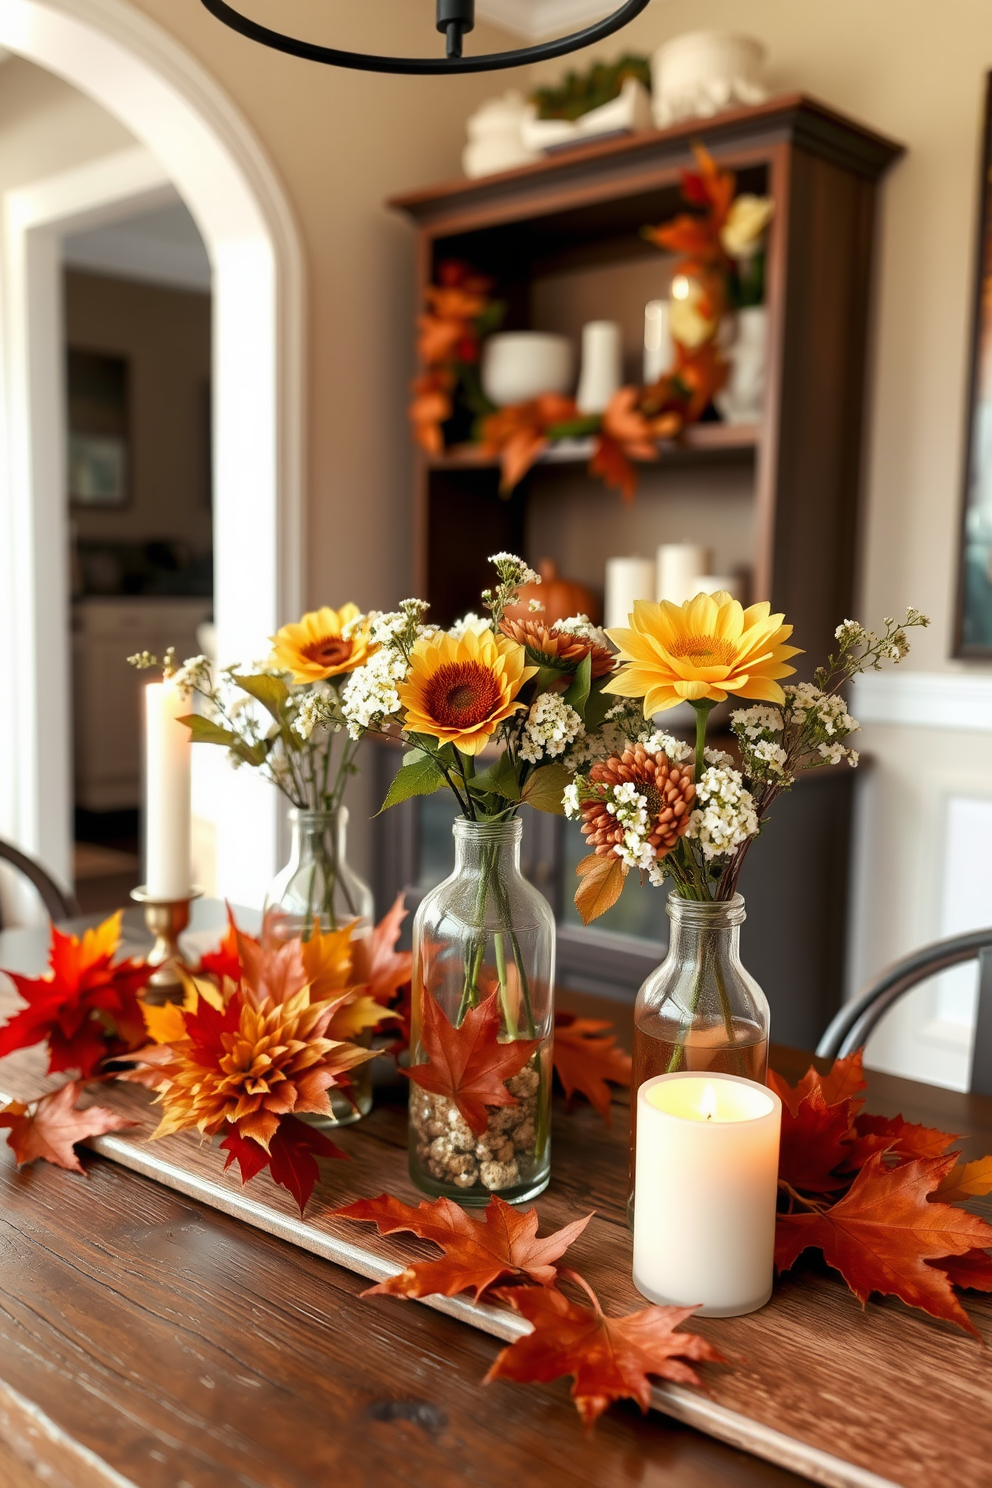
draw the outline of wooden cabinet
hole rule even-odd
[[[73,608],[74,777],[76,806],[92,812],[138,807],[142,796],[143,687],[153,674],[140,672],[128,664],[126,657],[144,649],[160,657],[171,644],[181,660],[199,653],[196,627],[211,615],[211,602],[203,599],[106,599],[78,600]]]
[[[568,576],[602,589],[606,558],[688,538],[714,549],[714,572],[747,571],[751,599],[768,599],[786,614],[807,654],[797,659],[802,677],[830,650],[836,623],[852,613],[860,516],[863,407],[877,184],[902,147],[806,96],[788,95],[762,105],[622,140],[600,143],[506,174],[419,191],[391,203],[417,225],[419,290],[432,283],[438,262],[456,257],[493,276],[508,307],[506,328],[564,331],[577,341],[583,320],[619,319],[624,329],[628,382],[639,382],[644,303],[666,293],[672,265],[639,232],[683,210],[678,181],[697,140],[738,177],[738,189],[773,196],[766,271],[767,367],[764,414],[758,425],[699,423],[679,441],[661,446],[657,462],[640,466],[641,488],[630,507],[586,473],[583,451],[551,452],[506,501],[499,496],[499,469],[471,446],[454,447],[438,457],[418,456],[414,497],[416,582],[441,624],[474,605],[488,580],[487,555],[501,548],[519,552],[531,563],[550,556]],[[742,887],[753,904],[744,957],[777,1005],[776,1036],[812,1045],[840,996],[846,932],[846,875],[854,776],[839,770],[804,782],[778,805],[770,830],[749,861]],[[660,898],[654,895],[651,932],[605,917],[594,932],[584,931],[568,917],[571,826],[534,824],[541,846],[534,856],[559,917],[561,974],[588,985],[633,987],[667,938]],[[420,872],[414,806],[391,844],[392,879],[403,849],[411,880]],[[804,985],[797,989],[794,968],[804,964]]]

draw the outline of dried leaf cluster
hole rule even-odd
[[[992,1291],[992,1225],[957,1206],[960,1201],[992,1192],[992,1157],[961,1164],[953,1135],[902,1120],[864,1113],[861,1051],[837,1062],[826,1076],[811,1068],[794,1090],[772,1071],[767,1081],[783,1100],[779,1179],[781,1201],[776,1232],[776,1266],[781,1273],[790,1269],[806,1249],[818,1249],[863,1304],[873,1292],[899,1297],[907,1304],[954,1323],[978,1336],[957,1295],[955,1287]]]
[[[531,1324],[531,1330],[500,1353],[485,1378],[486,1384],[500,1377],[523,1383],[546,1383],[564,1376],[573,1376],[572,1397],[587,1428],[617,1399],[634,1398],[645,1411],[650,1403],[650,1376],[698,1386],[702,1382],[689,1362],[724,1362],[717,1350],[697,1335],[675,1331],[696,1309],[650,1306],[622,1318],[606,1317],[594,1292],[577,1272],[555,1264],[589,1224],[592,1213],[545,1237],[539,1237],[536,1211],[519,1212],[494,1195],[479,1221],[445,1197],[411,1207],[387,1195],[362,1200],[334,1211],[337,1218],[375,1223],[382,1235],[406,1231],[437,1244],[444,1254],[441,1260],[416,1262],[363,1294],[418,1298],[433,1294],[451,1296],[470,1291],[476,1300],[497,1300],[510,1306]],[[590,1303],[574,1301],[557,1287],[559,1279],[567,1279],[585,1291]]]

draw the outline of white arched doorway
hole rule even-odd
[[[4,350],[4,439],[8,457],[0,469],[0,486],[9,521],[0,533],[0,671],[7,689],[0,738],[0,830],[37,854],[62,877],[69,877],[71,834],[69,679],[63,436],[57,265],[58,237],[170,182],[185,201],[207,245],[213,268],[214,342],[214,493],[215,613],[220,661],[258,656],[266,636],[300,608],[302,445],[302,258],[293,219],[280,185],[249,128],[206,72],[159,27],[121,0],[0,0],[0,45],[63,78],[120,120],[144,146],[7,196],[4,215],[4,266],[0,318]],[[216,827],[216,888],[236,902],[257,903],[276,867],[278,816],[274,795],[228,770],[217,751],[197,750],[197,810]]]

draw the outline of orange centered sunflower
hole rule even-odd
[[[474,754],[481,750],[502,721],[524,705],[514,700],[523,685],[538,669],[527,665],[524,648],[509,638],[495,635],[488,629],[479,634],[469,631],[457,638],[445,633],[418,640],[411,653],[411,669],[408,679],[397,688],[405,713],[404,725],[408,732],[426,734],[443,743],[450,742],[465,754]]]
[[[781,703],[785,698],[778,679],[794,674],[794,668],[784,663],[800,650],[785,643],[792,634],[792,625],[783,625],[783,614],[771,614],[768,601],[744,608],[725,591],[700,595],[680,606],[665,602],[635,601],[630,627],[609,630],[610,639],[620,648],[621,669],[605,684],[604,692],[643,699],[644,716],[649,717],[684,701],[723,702],[730,693],[746,698]]]
[[[312,683],[352,671],[365,662],[375,648],[369,643],[370,623],[352,602],[337,610],[327,607],[305,614],[298,623],[285,625],[273,638],[273,665],[292,673],[294,683]]]

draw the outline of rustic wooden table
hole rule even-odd
[[[564,1382],[544,1388],[480,1384],[495,1354],[495,1341],[429,1309],[384,1298],[362,1301],[363,1278],[96,1156],[83,1156],[87,1181],[40,1163],[18,1174],[8,1149],[0,1146],[0,1485],[10,1488],[46,1483],[58,1488],[307,1488],[320,1484],[503,1485],[507,1482],[696,1488],[800,1485],[805,1480],[654,1413],[643,1418],[634,1406],[611,1408],[590,1438],[584,1437]],[[992,1149],[992,1102],[876,1075],[870,1085],[871,1106],[969,1134],[971,1155]],[[587,1109],[572,1116],[555,1112],[554,1144],[562,1165],[590,1162],[590,1188],[603,1143],[597,1117]],[[36,972],[45,961],[45,935],[37,932],[0,933],[0,965]],[[612,1018],[629,1041],[630,1008],[565,996],[566,1005]],[[779,1049],[774,1062],[792,1079],[806,1066],[803,1056]],[[614,1158],[621,1159],[626,1112],[617,1106]],[[873,1415],[868,1389],[865,1427],[884,1434],[885,1422]],[[395,1123],[388,1090],[383,1095],[383,1130]],[[992,1481],[989,1477],[956,1478],[966,1488]]]

